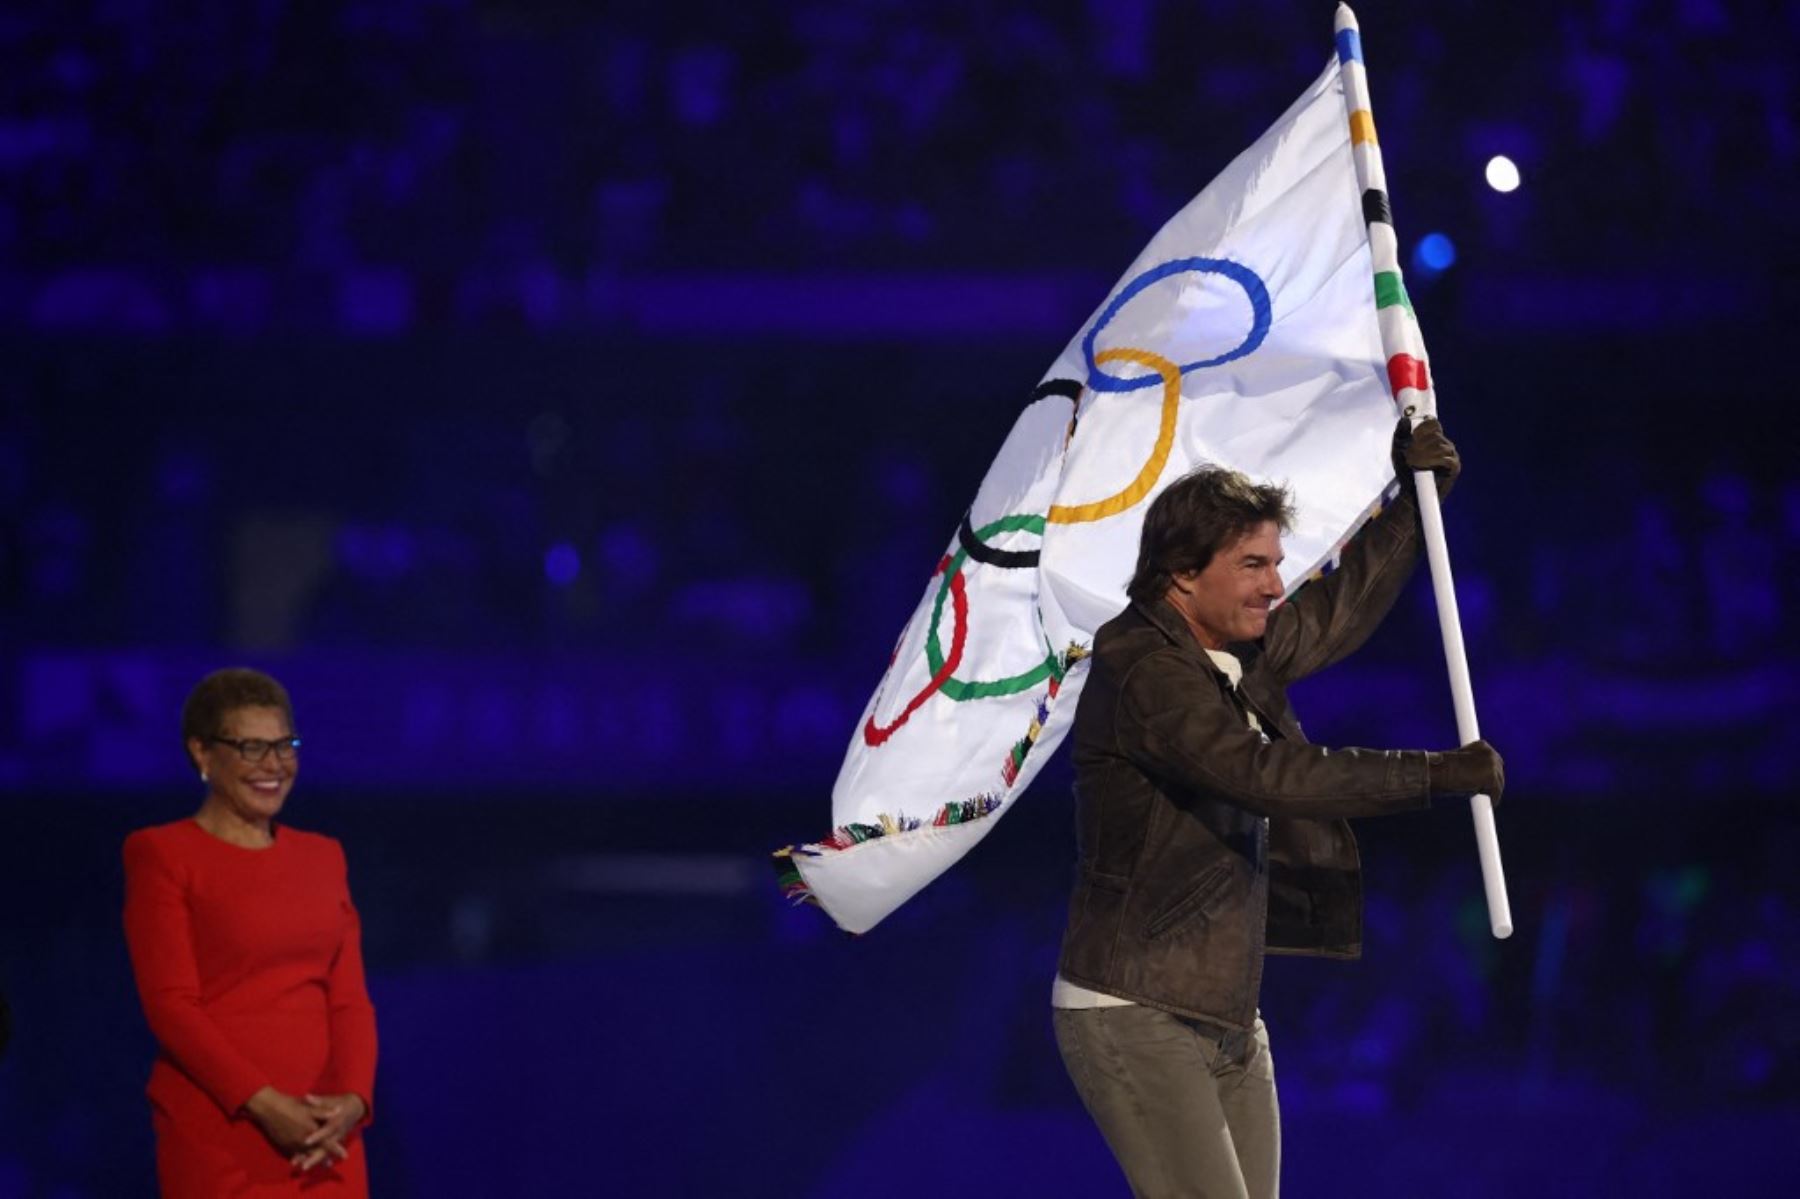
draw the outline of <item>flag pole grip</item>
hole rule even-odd
[[[1435,477],[1429,469],[1412,473],[1423,527],[1454,706],[1459,742],[1465,746],[1481,738],[1478,724]],[[1513,926],[1491,797],[1479,793],[1470,799],[1491,929],[1495,939],[1506,939],[1512,934]]]

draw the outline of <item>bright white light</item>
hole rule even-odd
[[[1521,182],[1520,172],[1516,164],[1507,156],[1499,155],[1489,159],[1485,169],[1485,178],[1490,187],[1499,192],[1508,193],[1517,189]]]

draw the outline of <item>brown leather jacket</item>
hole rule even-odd
[[[1308,744],[1285,696],[1286,685],[1342,659],[1363,643],[1390,609],[1412,571],[1420,543],[1416,502],[1405,491],[1344,548],[1338,570],[1301,588],[1272,612],[1261,641],[1227,647],[1245,668],[1236,692],[1169,603],[1133,604],[1098,631],[1073,727],[1079,861],[1059,968],[1064,978],[1088,988],[1226,1027],[1247,1030],[1255,1019],[1265,953],[1283,952],[1353,958],[1361,953],[1362,893],[1357,844],[1345,819],[1427,807],[1428,769],[1424,751],[1328,750]],[[1249,728],[1243,707],[1255,711],[1264,733]]]

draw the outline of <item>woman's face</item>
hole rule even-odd
[[[298,771],[298,753],[285,743],[295,734],[285,714],[279,708],[258,706],[234,709],[226,713],[214,740],[188,742],[205,776],[211,795],[245,820],[258,824],[271,820],[281,811]],[[257,761],[248,760],[237,746],[226,742],[276,742],[279,747],[251,746],[266,750]]]

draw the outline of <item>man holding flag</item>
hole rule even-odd
[[[1500,757],[1479,739],[1438,504],[1460,464],[1442,430],[1424,342],[1403,280],[1355,14],[1338,5],[1332,61],[1273,126],[1162,227],[1038,383],[941,557],[859,722],[832,792],[832,831],[774,855],[783,894],[816,905],[846,932],[867,933],[961,858],[1008,813],[1060,741],[1074,730],[1080,866],[1053,997],[1058,1042],[1075,1084],[1138,1194],[1276,1195],[1279,1182],[1279,1125],[1273,1070],[1257,1005],[1266,951],[1356,957],[1361,951],[1361,869],[1346,818],[1425,807],[1434,796],[1469,795],[1494,936],[1512,933],[1492,811],[1502,780]],[[1307,744],[1285,698],[1285,686],[1352,653],[1388,613],[1424,546],[1431,565],[1462,749],[1449,752],[1326,750]]]
[[[1273,1066],[1258,1001],[1265,952],[1354,958],[1361,950],[1361,883],[1356,843],[1344,818],[1413,810],[1440,796],[1501,795],[1501,758],[1483,741],[1452,752],[1327,750],[1308,744],[1285,696],[1286,685],[1348,656],[1378,627],[1413,570],[1421,542],[1417,503],[1405,492],[1344,547],[1338,570],[1281,600],[1281,533],[1292,519],[1287,491],[1220,467],[1200,467],[1173,484],[1149,507],[1126,611],[1099,629],[1074,721],[1079,865],[1053,998],[1057,1044],[1076,1087],[1138,1195],[1273,1196],[1278,1193],[1280,1136]],[[1433,471],[1446,492],[1461,465],[1435,419],[1412,430],[1404,419],[1395,435],[1396,468]]]

